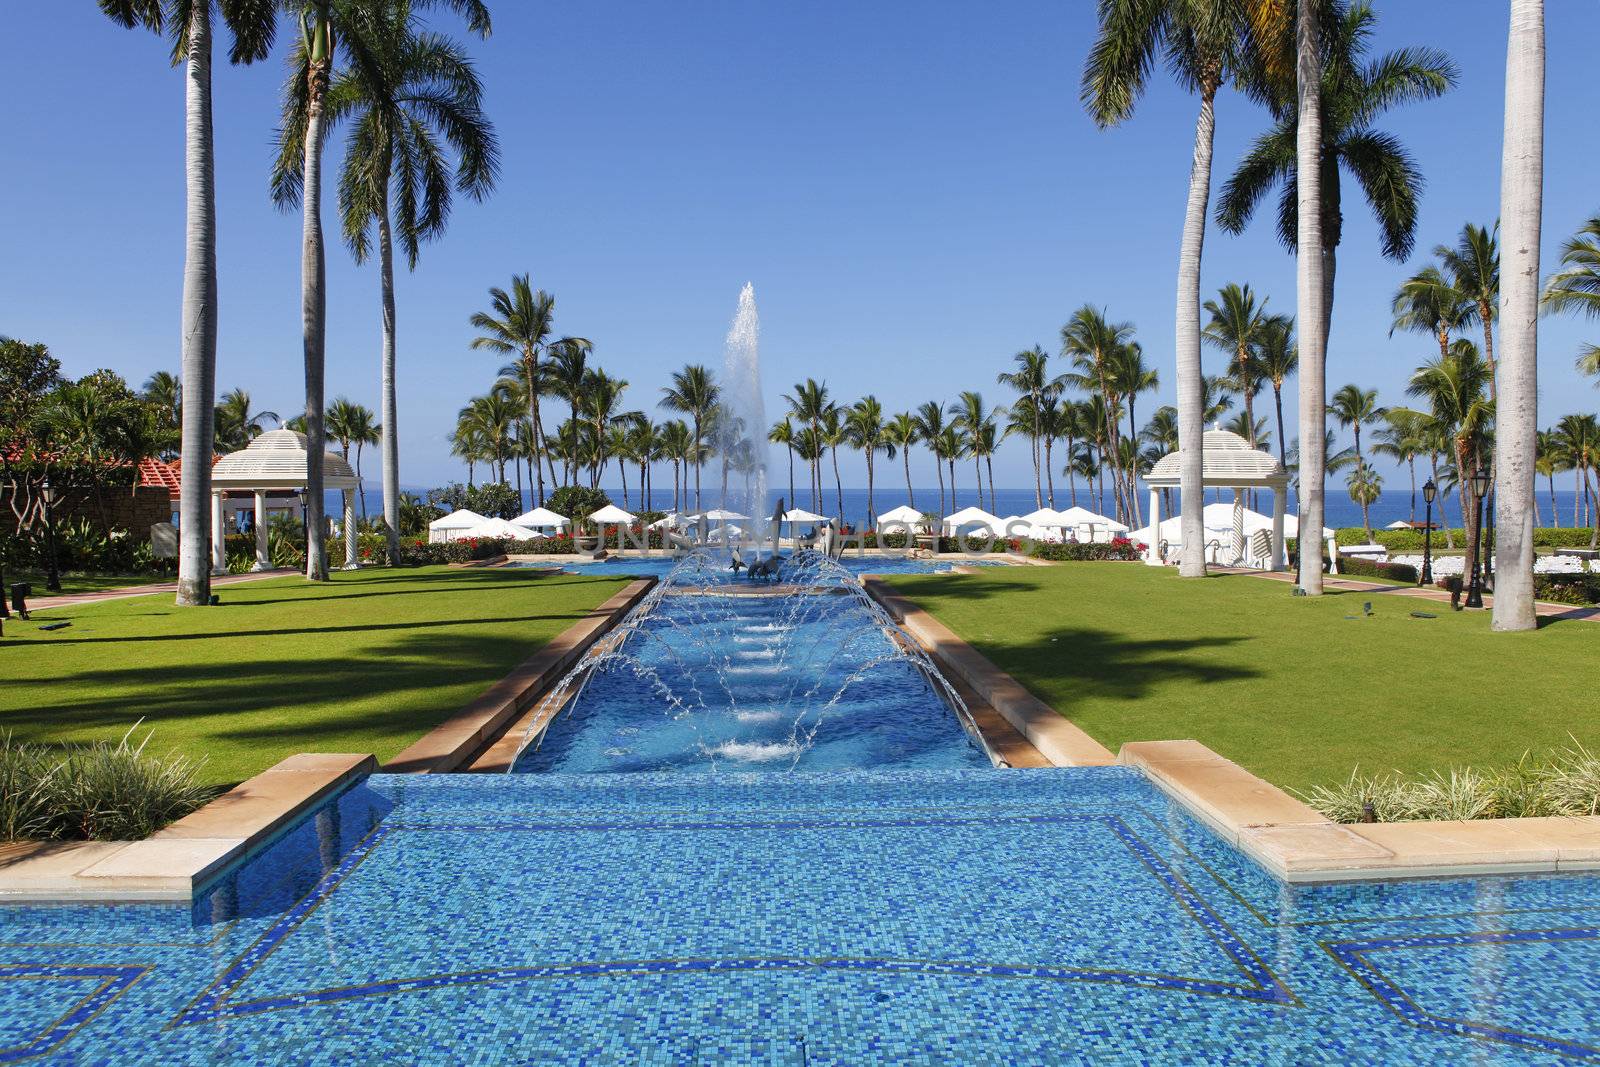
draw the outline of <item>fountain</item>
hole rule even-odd
[[[744,541],[757,544],[763,540],[767,495],[767,431],[759,355],[759,321],[752,284],[747,282],[739,293],[738,306],[725,341],[724,365],[721,380],[721,408],[715,433],[720,455],[721,508],[749,517],[740,524]]]

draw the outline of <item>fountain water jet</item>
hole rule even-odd
[[[724,367],[721,382],[721,408],[715,433],[721,470],[721,507],[750,517],[740,525],[745,539],[758,544],[763,539],[767,493],[768,442],[759,353],[759,320],[752,283],[747,282],[740,292],[737,309],[725,341]]]

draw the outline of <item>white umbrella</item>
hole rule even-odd
[[[649,524],[646,528],[652,530],[679,529],[693,524],[693,519],[674,512],[670,512],[659,519]]]
[[[603,524],[623,524],[630,523],[634,520],[635,516],[613,504],[609,504],[587,516],[592,521]]]
[[[731,520],[747,520],[748,516],[735,512],[718,508],[711,510],[705,513],[704,518],[711,521],[718,522],[725,522]]]
[[[485,521],[486,517],[467,509],[461,509],[429,522],[430,542],[445,542],[456,539],[461,536],[462,532]]]
[[[1017,517],[1020,521],[1041,527],[1048,527],[1064,525],[1065,521],[1062,517],[1062,513],[1050,507],[1042,507],[1032,512]]]
[[[465,538],[486,538],[520,540],[530,540],[536,536],[533,531],[516,525],[504,519],[496,517],[487,519],[465,531],[460,537]]]
[[[892,523],[914,526],[924,521],[922,513],[909,505],[902,505],[876,517],[879,526]]]
[[[524,513],[511,520],[513,524],[531,529],[548,528],[562,529],[570,526],[570,519],[541,506]]]
[[[1002,525],[1002,519],[978,507],[968,507],[944,518],[944,528],[947,534],[952,534],[963,526],[980,525],[987,527],[990,532],[998,532]]]
[[[827,517],[802,509],[792,509],[785,512],[781,521],[787,523],[822,522],[827,521]]]

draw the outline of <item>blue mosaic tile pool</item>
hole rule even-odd
[[[0,1063],[866,1063],[1568,1063],[1600,1060],[1600,878],[1511,878],[1293,888],[1279,884],[1220,842],[1130,770],[1099,768],[1037,771],[929,770],[795,774],[373,777],[343,794],[188,907],[0,907]]]

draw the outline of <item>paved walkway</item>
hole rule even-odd
[[[158,593],[176,593],[177,581],[116,588],[98,592],[28,598],[29,612],[77,606]],[[215,576],[210,580],[213,587],[297,574],[296,569],[275,569],[267,571]]]
[[[1341,591],[1389,594],[1427,600],[1449,606],[1452,597],[1449,592],[1437,588],[1379,583],[1337,576],[1325,576],[1324,588]],[[1536,613],[1542,617],[1567,620],[1600,621],[1600,608],[1578,606],[1536,601]],[[1243,574],[1293,584],[1296,579],[1292,572],[1265,572],[1247,568],[1212,567],[1214,573]],[[1493,606],[1493,595],[1485,593],[1483,598],[1486,611]]]

